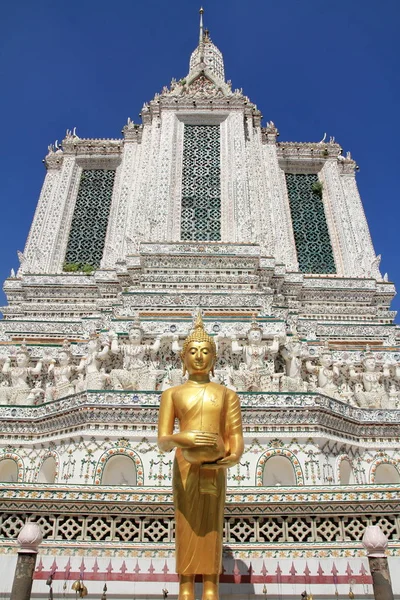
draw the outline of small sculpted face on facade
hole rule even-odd
[[[261,330],[257,329],[251,329],[248,334],[248,339],[250,343],[256,344],[260,344],[262,340],[262,334]]]
[[[142,331],[138,328],[131,328],[129,332],[129,341],[134,344],[137,344],[141,342],[142,340]]]
[[[366,358],[363,362],[365,370],[369,372],[371,372],[375,371],[376,366],[376,362],[374,358],[372,357],[368,358]]]
[[[25,353],[21,352],[18,352],[16,355],[16,363],[18,367],[25,367],[27,366],[29,361],[28,357]]]
[[[332,357],[330,353],[326,352],[321,355],[320,360],[321,365],[325,367],[330,367],[332,364]]]
[[[88,351],[93,353],[94,352],[98,349],[98,343],[97,339],[90,339],[88,343]]]
[[[211,345],[209,342],[196,342],[194,341],[189,343],[184,355],[184,363],[189,375],[196,374],[207,374],[212,370],[215,360],[215,354]]]
[[[65,366],[69,364],[69,357],[68,353],[64,352],[60,352],[59,357],[59,363],[61,366]]]

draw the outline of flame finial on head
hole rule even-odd
[[[212,337],[205,331],[203,322],[202,317],[201,311],[199,310],[196,317],[194,324],[193,331],[188,335],[183,344],[181,355],[182,361],[187,348],[190,342],[209,342],[215,355],[216,353],[216,346],[214,341]]]

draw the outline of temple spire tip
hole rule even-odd
[[[204,10],[202,6],[199,11],[200,17],[200,23],[199,40],[199,44],[202,44],[203,40],[203,18]]]

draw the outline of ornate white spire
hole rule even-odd
[[[225,82],[224,65],[222,53],[220,51],[212,42],[207,29],[203,30],[203,19],[204,9],[200,7],[200,21],[199,44],[197,48],[193,52],[190,59],[189,74],[190,75],[203,70],[221,82]]]

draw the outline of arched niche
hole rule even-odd
[[[18,466],[16,462],[12,459],[5,459],[0,461],[0,482],[5,483],[13,483],[18,481]]]
[[[374,478],[374,484],[396,484],[400,483],[400,474],[397,468],[393,464],[387,463],[380,463],[376,468]]]
[[[345,458],[341,460],[339,467],[339,481],[340,485],[350,485],[355,483],[355,480],[353,468],[349,460]]]
[[[297,485],[296,476],[292,463],[286,456],[273,456],[266,461],[263,474],[263,486],[293,486]]]
[[[45,459],[42,464],[39,471],[37,479],[37,483],[54,483],[55,481],[57,470],[57,464],[55,459],[51,456]]]
[[[125,455],[116,455],[109,458],[107,461],[102,474],[101,485],[135,486],[137,485],[137,475],[134,461],[129,457]]]

